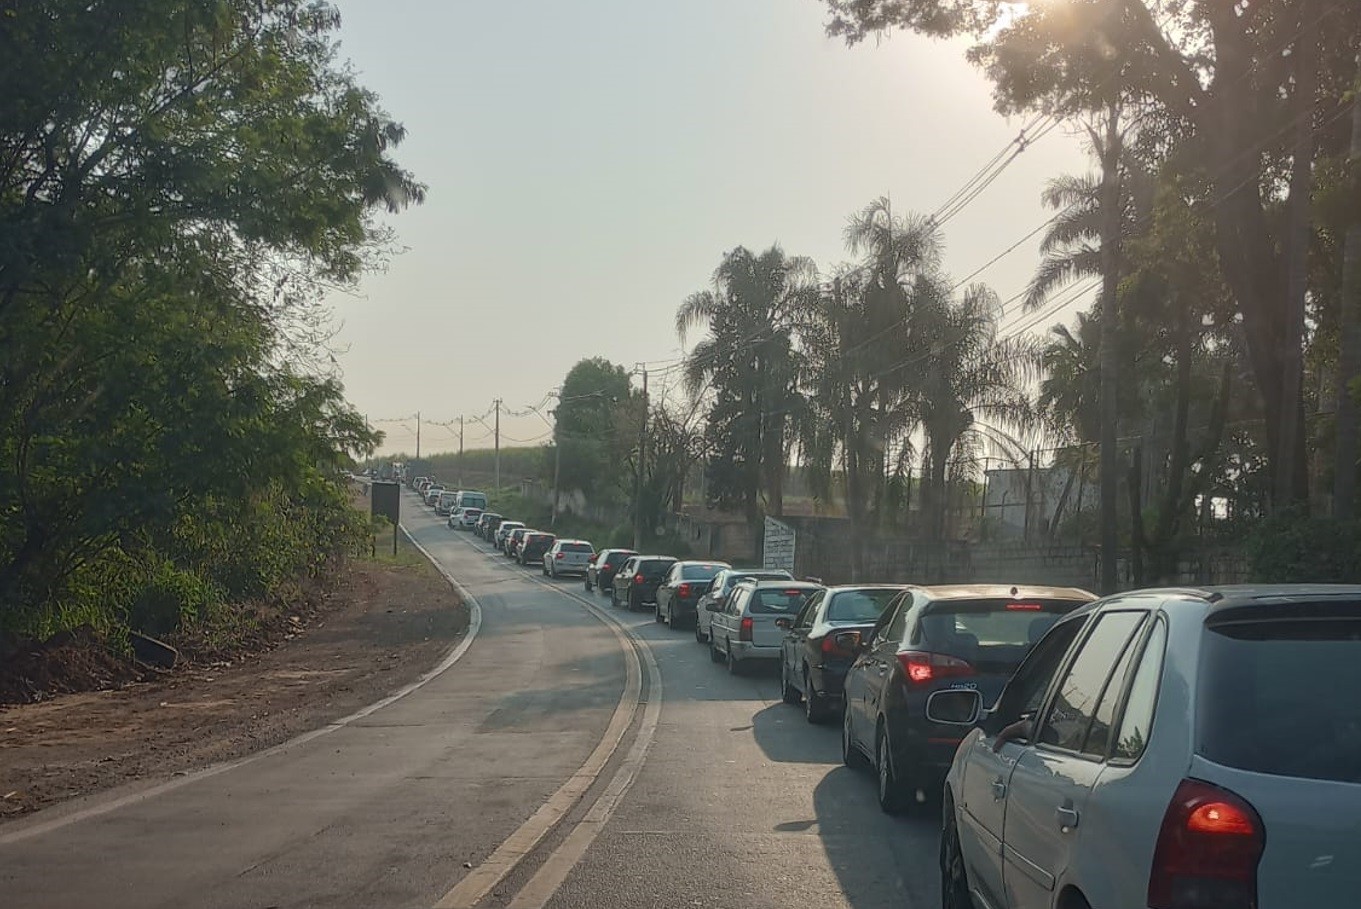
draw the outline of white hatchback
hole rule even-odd
[[[981,695],[965,688],[936,692],[928,703],[928,716],[940,723],[977,726],[959,746],[945,785],[941,854],[942,904],[945,909],[1074,909],[1129,907],[1160,909],[1288,909],[1358,905],[1361,900],[1361,685],[1361,587],[1275,586],[1133,592],[1085,606],[1056,623],[1022,663],[992,709],[979,718]]]

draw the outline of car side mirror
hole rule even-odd
[[[833,636],[833,641],[836,646],[842,650],[854,653],[859,653],[863,648],[863,641],[861,632],[857,631],[844,631],[838,633]]]
[[[792,626],[792,622],[786,618],[778,618],[775,622],[776,627],[786,630],[789,630]]]
[[[926,716],[929,721],[942,725],[972,727],[977,724],[983,713],[982,695],[975,689],[947,689],[932,693],[928,698],[926,705]]]
[[[711,612],[719,612],[722,608],[722,604],[719,602],[712,602],[706,605],[706,611]]]

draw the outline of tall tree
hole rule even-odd
[[[783,490],[792,413],[798,406],[793,334],[815,278],[815,268],[808,259],[787,256],[777,245],[757,255],[741,246],[726,254],[713,276],[713,289],[691,294],[677,310],[676,327],[683,340],[692,329],[706,326],[708,334],[694,346],[685,363],[685,377],[692,396],[713,395],[705,434],[712,448],[706,487],[715,503],[743,510],[754,524],[761,504],[769,514],[783,514]]]

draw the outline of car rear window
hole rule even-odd
[[[911,643],[931,652],[948,654],[970,662],[979,672],[1011,674],[1030,650],[1059,618],[1084,604],[1083,600],[1035,599],[1016,601],[1005,598],[937,601],[929,605],[920,618]]]
[[[720,565],[706,564],[684,565],[681,570],[683,580],[710,580],[716,576],[724,567]]]
[[[1202,646],[1202,664],[1197,701],[1197,752],[1211,761],[1247,771],[1308,779],[1361,783],[1361,702],[1355,695],[1361,688],[1361,618],[1329,618],[1242,622],[1208,627]]]
[[[675,564],[674,560],[668,560],[659,559],[655,560],[647,560],[643,561],[638,565],[637,570],[645,576],[648,580],[659,578],[665,574]]]
[[[788,572],[778,571],[758,572],[741,572],[731,573],[725,578],[724,587],[729,590],[742,580],[776,580],[793,579]]]
[[[753,614],[794,614],[801,608],[808,596],[815,592],[818,588],[775,588],[761,588],[754,591],[750,600],[749,611]]]
[[[894,589],[840,590],[833,594],[827,609],[827,621],[834,621],[875,622],[888,604],[900,591]]]
[[[584,543],[564,543],[560,548],[561,551],[590,554],[594,551],[590,544]]]

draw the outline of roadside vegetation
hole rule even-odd
[[[275,602],[368,542],[368,519],[350,503],[342,470],[380,441],[345,401],[327,348],[328,321],[318,302],[325,288],[347,285],[390,252],[381,216],[420,201],[424,190],[391,156],[405,134],[335,56],[338,13],[329,4],[296,0],[230,0],[209,4],[172,0],[143,0],[97,5],[52,0],[8,8],[0,44],[0,78],[9,93],[0,109],[0,640],[20,641],[86,625],[118,646],[130,629],[163,635],[190,627],[231,627],[247,605]]]

